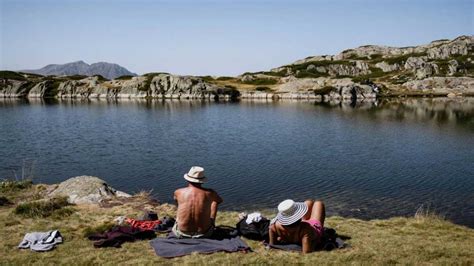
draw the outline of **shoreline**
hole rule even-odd
[[[260,93],[248,93],[236,98],[233,98],[228,95],[221,95],[216,97],[212,95],[205,97],[193,97],[176,95],[157,97],[146,96],[146,97],[126,95],[120,95],[112,97],[108,96],[88,97],[57,97],[37,97],[15,96],[5,96],[0,93],[0,99],[5,100],[69,100],[126,100],[161,101],[176,100],[205,101],[214,102],[225,101],[236,101],[234,102],[249,100],[264,100],[276,102],[281,101],[294,100],[324,102],[339,101],[350,102],[354,101],[361,102],[374,102],[378,100],[389,99],[431,98],[461,99],[474,97],[474,93],[467,93],[429,92],[393,92],[375,97],[360,98],[344,97],[331,97],[327,95],[313,95],[306,93]]]
[[[0,263],[20,265],[29,264],[105,264],[126,262],[132,264],[159,264],[164,263],[220,265],[225,264],[280,264],[284,263],[317,264],[326,264],[330,262],[336,264],[394,264],[417,264],[421,263],[442,264],[450,264],[455,258],[457,263],[469,265],[473,263],[474,251],[472,244],[474,240],[474,230],[469,228],[448,222],[433,214],[423,213],[411,218],[398,217],[366,221],[358,219],[328,216],[324,225],[335,229],[338,235],[344,238],[351,247],[328,252],[320,251],[303,256],[299,253],[274,250],[268,250],[258,241],[243,239],[254,251],[248,254],[236,253],[194,254],[169,260],[157,257],[147,241],[139,241],[123,244],[122,248],[114,248],[96,249],[85,236],[93,232],[102,232],[113,226],[113,221],[117,216],[138,217],[146,210],[152,210],[158,213],[159,218],[166,216],[175,216],[176,209],[175,205],[154,203],[145,192],[128,197],[112,199],[101,204],[82,204],[58,206],[48,216],[41,212],[29,214],[16,211],[19,204],[26,204],[32,208],[31,202],[49,202],[44,197],[34,196],[49,189],[43,185],[33,185],[29,187],[2,192],[2,194],[11,199],[12,205],[0,206],[0,236],[3,240],[0,246]],[[26,233],[33,231],[45,231],[58,229],[64,238],[64,243],[59,245],[53,251],[38,253],[27,250],[20,250],[16,247]],[[238,220],[238,213],[231,211],[219,211],[216,221],[220,226],[234,226]],[[164,237],[164,233],[157,236]],[[265,211],[261,214],[268,215]]]

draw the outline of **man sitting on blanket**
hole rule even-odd
[[[179,189],[174,192],[174,198],[178,204],[177,217],[176,222],[172,230],[175,235],[179,238],[209,238],[214,231],[215,221],[218,205],[223,201],[219,195],[214,190],[203,188],[201,185],[206,181],[206,177],[204,175],[204,169],[201,167],[193,166],[188,173],[183,176],[188,182],[188,186],[184,188]]]
[[[314,251],[316,246],[320,243],[322,236],[325,217],[325,205],[320,201],[307,200],[304,202],[295,202],[289,199],[282,202],[278,205],[278,212],[269,229],[269,240],[270,244],[300,244],[302,247],[302,253],[308,253]]]

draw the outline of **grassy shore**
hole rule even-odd
[[[351,238],[346,241],[353,247],[329,252],[317,252],[306,255],[296,253],[271,250],[265,250],[260,242],[244,239],[254,251],[246,254],[238,253],[219,253],[208,255],[195,254],[170,260],[157,257],[147,241],[126,243],[120,248],[95,249],[85,235],[98,229],[110,226],[114,218],[121,215],[136,217],[145,209],[155,210],[161,217],[168,215],[174,216],[176,210],[175,206],[167,204],[158,204],[149,198],[145,192],[126,200],[118,200],[107,202],[101,206],[81,205],[68,205],[58,199],[52,205],[47,201],[35,205],[27,203],[41,198],[46,186],[26,184],[20,187],[10,186],[0,190],[1,205],[0,210],[0,264],[12,264],[16,265],[33,264],[153,264],[161,263],[172,264],[290,264],[301,263],[314,265],[322,264],[449,264],[470,265],[474,264],[474,230],[454,224],[432,215],[421,215],[411,218],[394,218],[386,220],[375,220],[367,221],[337,217],[329,217],[325,225],[336,229],[338,234]],[[64,238],[64,243],[57,246],[54,251],[39,253],[28,250],[18,250],[17,246],[27,232],[52,230],[59,229]],[[234,226],[238,219],[237,212],[219,212],[216,224]]]

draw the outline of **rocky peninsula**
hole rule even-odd
[[[425,45],[402,48],[371,45],[346,50],[337,55],[311,56],[293,63],[266,71],[252,73],[248,72],[236,77],[182,76],[165,73],[149,73],[138,76],[123,76],[110,80],[99,75],[93,76],[74,75],[70,76],[45,76],[20,72],[0,71],[0,97],[11,98],[19,97],[30,98],[77,98],[178,99],[209,99],[220,100],[243,99],[309,99],[319,101],[371,101],[378,97],[419,96],[446,96],[450,97],[474,95],[474,36],[461,36],[452,40],[438,40]]]

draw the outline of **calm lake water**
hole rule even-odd
[[[422,99],[388,100],[368,105],[324,104],[309,102],[272,102],[244,101],[237,103],[223,103],[192,101],[52,101],[0,100],[0,178],[10,178],[21,173],[21,168],[33,169],[36,182],[54,183],[79,175],[91,175],[100,177],[116,188],[131,193],[149,189],[161,202],[172,202],[173,190],[186,184],[182,176],[193,165],[203,166],[209,178],[208,186],[216,189],[224,199],[223,209],[252,211],[276,207],[279,202],[288,198],[303,200],[307,198],[324,199],[329,214],[356,217],[367,219],[397,216],[411,216],[423,205],[457,223],[474,227],[474,98],[458,99]]]

